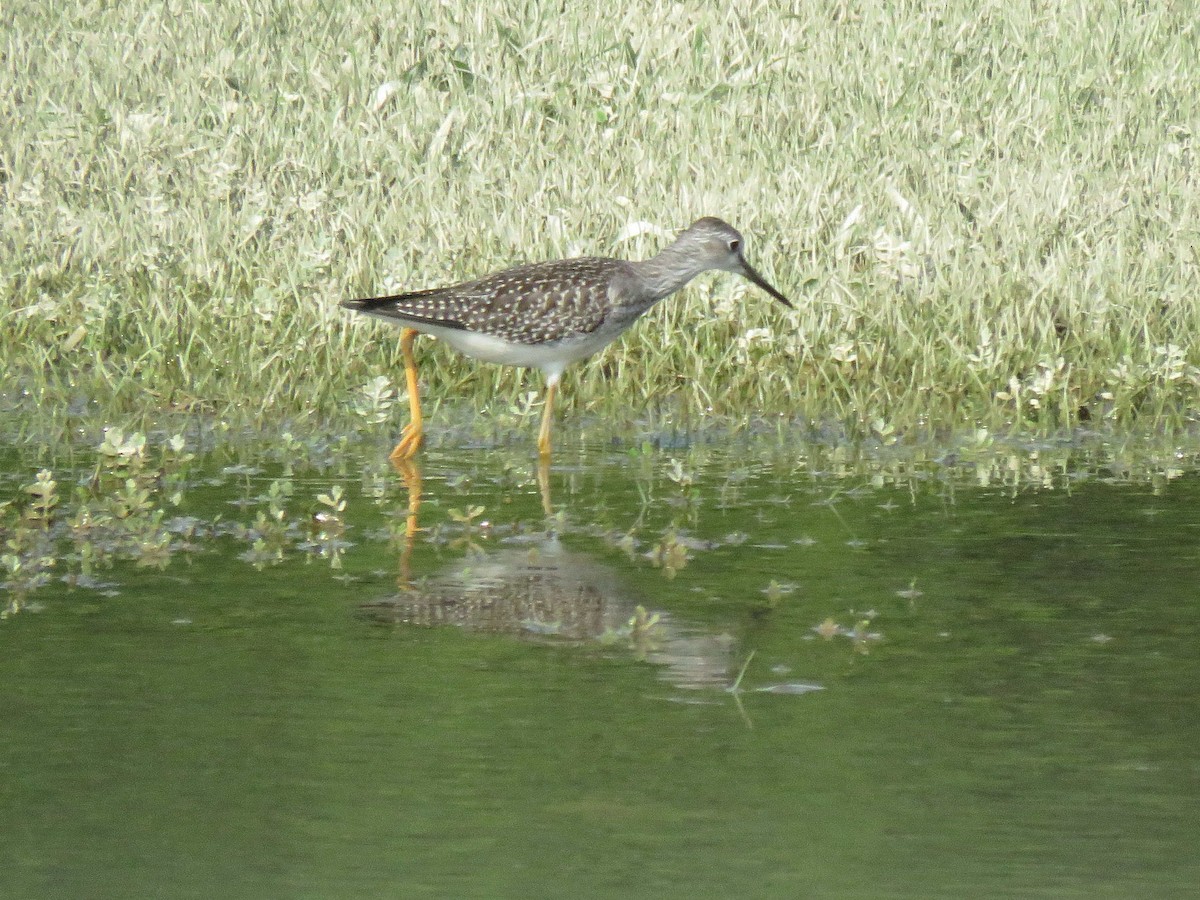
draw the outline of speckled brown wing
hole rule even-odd
[[[496,336],[510,342],[535,345],[593,332],[603,321],[609,309],[608,285],[626,263],[609,258],[579,258],[523,265],[473,281],[447,287],[342,303],[348,308],[397,320],[432,324]]]

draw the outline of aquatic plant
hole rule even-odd
[[[689,557],[688,547],[685,541],[681,540],[679,535],[673,528],[666,531],[658,542],[647,555],[655,566],[660,568],[668,579],[673,579],[681,568],[686,567]]]
[[[623,627],[606,629],[599,637],[601,644],[626,644],[635,654],[637,658],[643,659],[660,649],[660,642],[665,636],[661,613],[651,613],[639,603]]]
[[[329,560],[332,569],[342,568],[342,555],[347,545],[343,537],[345,529],[344,515],[346,504],[344,489],[339,484],[333,484],[328,492],[319,493],[316,498],[316,508],[312,514],[309,539],[300,546],[319,557]]]
[[[243,528],[242,537],[250,542],[251,546],[240,555],[241,560],[248,562],[260,571],[270,565],[277,565],[283,561],[286,549],[294,543],[298,530],[288,516],[287,505],[295,491],[291,479],[279,478],[272,481],[264,495],[258,499],[264,508],[258,508],[253,525]]]
[[[4,514],[9,521],[0,520],[0,534],[3,538],[3,546],[0,550],[0,567],[7,577],[1,585],[10,595],[0,617],[12,615],[24,608],[30,592],[45,584],[49,579],[49,571],[56,563],[49,531],[54,508],[58,503],[56,493],[57,485],[50,470],[41,470],[32,484],[25,486],[24,491],[30,497],[24,507],[16,507],[9,501],[0,508],[0,514]]]

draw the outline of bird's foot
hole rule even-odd
[[[389,456],[391,462],[407,460],[415,456],[423,440],[423,429],[420,423],[411,422],[402,429],[400,440]]]

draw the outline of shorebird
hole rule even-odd
[[[567,365],[590,356],[623,334],[642,314],[704,272],[716,269],[739,273],[789,308],[792,304],[745,261],[743,235],[721,219],[707,216],[696,221],[657,256],[641,261],[588,257],[526,264],[460,284],[381,297],[344,301],[340,305],[402,326],[401,339],[412,416],[390,458],[397,462],[415,455],[424,437],[413,345],[419,332],[440,338],[465,355],[492,363],[542,369],[546,380],[546,396],[538,442],[540,457],[549,458],[553,403],[561,376]]]

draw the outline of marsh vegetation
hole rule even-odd
[[[620,342],[569,376],[564,402],[616,422],[631,416],[714,417],[737,424],[752,412],[839,423],[854,435],[981,427],[1049,432],[1086,420],[1114,427],[1186,428],[1200,399],[1200,189],[1194,133],[1199,35],[1187,5],[1102,3],[1082,12],[1002,3],[899,7],[647,4],[623,16],[546,4],[279,4],[257,1],[236,5],[14,4],[3,27],[0,96],[13,113],[0,135],[0,355],[7,405],[47,418],[98,407],[119,422],[152,409],[202,409],[221,416],[323,419],[379,377],[402,391],[396,335],[336,309],[344,298],[443,284],[524,261],[576,255],[649,256],[696,216],[720,214],[743,230],[764,273],[799,304],[782,312],[733,279],[707,278],[659,308]],[[467,362],[430,342],[421,347],[431,397],[487,412],[537,390],[521,373]]]

